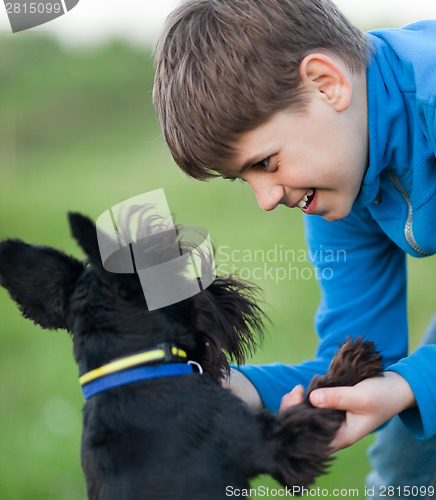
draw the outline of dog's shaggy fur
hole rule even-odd
[[[347,341],[333,361],[327,374],[312,381],[303,404],[277,414],[268,411],[254,412],[230,392],[218,385],[229,369],[227,357],[239,363],[253,350],[262,327],[262,313],[256,302],[253,289],[232,278],[217,278],[206,290],[184,301],[153,311],[147,311],[138,276],[109,273],[102,268],[95,227],[91,220],[79,214],[69,214],[73,234],[88,257],[88,265],[52,248],[33,246],[18,240],[8,240],[0,243],[0,281],[20,307],[24,316],[46,328],[67,330],[72,334],[75,358],[81,375],[118,358],[168,342],[173,343],[188,353],[188,358],[201,364],[205,372],[143,381],[111,389],[91,397],[83,408],[82,465],[85,474],[89,500],[209,500],[226,498],[226,486],[242,489],[249,487],[249,479],[261,473],[268,473],[286,486],[307,486],[326,469],[329,459],[329,445],[345,416],[344,412],[313,408],[308,401],[308,395],[316,386],[353,385],[363,379],[380,373],[380,358],[369,341]]]

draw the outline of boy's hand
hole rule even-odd
[[[255,387],[248,378],[239,371],[231,368],[230,377],[224,380],[221,384],[223,388],[231,390],[232,393],[244,401],[248,406],[254,410],[259,410],[263,409],[263,403]]]
[[[292,391],[282,397],[280,408],[279,411],[284,410],[292,406],[302,403],[304,398],[305,390],[303,386],[297,384]]]
[[[332,408],[346,411],[346,420],[340,428],[331,444],[332,452],[348,447],[379,427],[384,423],[402,411],[416,404],[415,398],[409,385],[405,379],[396,373],[387,371],[383,376],[366,379],[352,387],[343,387],[325,388],[314,390],[310,396],[310,400],[313,405],[320,408]],[[281,410],[285,409],[302,401],[303,397],[296,387],[292,392],[285,396],[282,401]]]

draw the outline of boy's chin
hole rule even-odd
[[[320,214],[321,217],[330,222],[334,222],[343,219],[348,216],[351,210],[351,207],[340,210],[333,210],[328,212],[324,214]]]

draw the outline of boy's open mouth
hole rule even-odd
[[[302,209],[303,210],[307,210],[309,207],[315,195],[315,189],[309,189],[302,199],[301,199],[297,205],[297,207]]]

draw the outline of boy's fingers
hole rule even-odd
[[[303,386],[298,385],[289,393],[284,396],[281,401],[280,410],[278,411],[282,411],[292,406],[299,404],[303,402],[304,394],[305,391]]]
[[[310,395],[310,402],[315,406],[321,408],[331,408],[340,410],[353,411],[353,410],[358,411],[362,406],[362,400],[356,392],[349,387],[337,387],[333,388],[326,388],[314,390]]]

